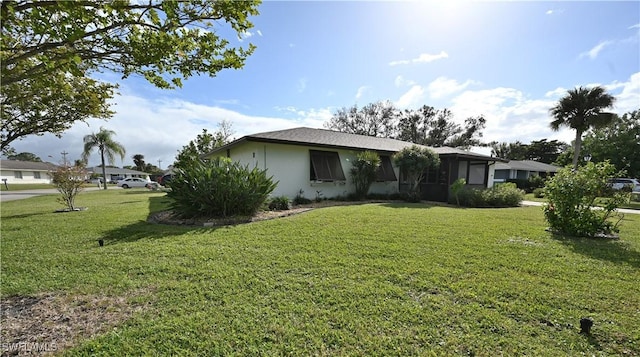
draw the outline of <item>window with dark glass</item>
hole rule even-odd
[[[471,162],[469,166],[469,175],[468,184],[473,184],[477,185],[484,184],[485,182],[486,166],[486,162]]]
[[[377,171],[377,181],[396,181],[397,179],[389,156],[380,156],[381,161]]]
[[[332,181],[339,180],[346,180],[342,169],[338,153],[337,152],[321,151],[310,150],[311,166],[310,179],[313,180]]]

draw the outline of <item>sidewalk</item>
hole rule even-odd
[[[543,202],[531,201],[522,201],[520,206],[543,206],[544,204]],[[617,211],[621,213],[628,214],[640,214],[640,210],[638,210],[621,208],[617,210]]]

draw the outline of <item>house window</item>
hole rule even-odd
[[[381,182],[384,181],[396,181],[397,179],[391,163],[390,156],[380,156],[381,162],[378,168],[377,173],[377,181]]]
[[[312,180],[332,181],[339,180],[345,180],[344,173],[340,161],[339,156],[337,152],[321,151],[310,150],[311,163],[310,178]]]
[[[427,169],[427,172],[425,176],[426,182],[426,183],[433,184],[438,183],[438,168],[435,168],[431,167]]]
[[[467,177],[468,163],[467,161],[459,161],[458,176],[458,178],[464,178],[466,181]]]
[[[14,171],[14,178],[18,179],[22,179],[23,178],[22,176],[22,172],[20,171]]]
[[[484,185],[485,181],[486,164],[484,162],[476,163],[471,162],[469,166],[469,175],[468,184],[475,185]]]
[[[40,172],[33,172],[33,175],[34,179],[41,179],[41,177]]]

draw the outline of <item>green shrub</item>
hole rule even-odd
[[[490,207],[517,207],[524,198],[524,191],[517,188],[515,184],[509,183],[503,183],[482,191],[482,196],[484,201],[484,205]]]
[[[298,193],[296,195],[293,200],[293,204],[296,205],[300,205],[313,203],[311,202],[313,201],[309,199],[304,196],[304,192],[301,188]]]
[[[533,196],[536,198],[544,198],[544,188],[535,188],[533,191]]]
[[[506,182],[511,183],[515,183],[518,188],[523,190],[527,193],[531,193],[535,189],[544,187],[545,183],[545,179],[538,175],[533,175],[526,179],[507,179]]]
[[[380,166],[381,160],[379,156],[376,152],[368,151],[357,153],[356,159],[352,164],[352,168],[350,169],[351,179],[354,184],[356,198],[360,200],[365,198],[372,184],[376,180],[378,167]]]
[[[280,197],[275,197],[271,199],[268,206],[269,210],[289,210],[290,208],[290,202],[288,197],[284,196],[278,196]]]
[[[460,190],[457,196],[457,202],[460,206],[469,207],[517,207],[524,198],[524,191],[517,188],[514,183],[503,183],[488,189],[478,189],[466,187],[466,186]]]
[[[618,192],[608,198],[604,198],[602,209],[594,210],[595,202],[599,195],[606,191],[608,179],[617,175],[615,167],[607,161],[595,164],[590,162],[576,170],[569,168],[562,169],[552,178],[547,181],[544,193],[549,202],[544,207],[544,214],[553,231],[574,236],[582,236],[591,237],[601,234],[610,234],[618,231],[617,226],[621,219],[614,223],[610,219],[616,217],[616,208],[627,200],[627,195]]]
[[[450,188],[457,205],[460,206],[459,194],[464,188],[466,184],[466,180],[463,178],[459,178],[452,184]]]
[[[266,201],[269,195],[275,188],[277,184],[272,181],[271,177],[267,177],[266,170],[261,170],[257,168],[250,169],[226,158],[216,158],[208,161],[195,160],[175,170],[175,175],[171,183],[171,191],[166,195],[172,199],[171,207],[177,214],[183,217],[206,217],[219,216],[224,217],[238,215],[254,215]]]

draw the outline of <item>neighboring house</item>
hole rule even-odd
[[[537,175],[542,177],[553,176],[561,167],[535,161],[527,160],[522,161],[514,160],[507,162],[500,162],[496,163],[495,168],[494,182],[504,182],[508,179],[527,179],[531,176]]]
[[[266,170],[278,184],[272,195],[294,197],[302,191],[304,196],[312,199],[318,196],[325,198],[345,196],[356,191],[350,179],[351,162],[356,159],[357,153],[368,150],[377,152],[381,158],[381,166],[378,173],[378,181],[371,186],[370,193],[391,194],[406,191],[409,186],[399,169],[392,164],[391,156],[402,149],[414,145],[413,143],[390,139],[351,134],[328,130],[302,127],[298,128],[247,135],[213,151],[207,157],[228,157],[241,164]],[[470,186],[485,188],[493,184],[493,165],[499,159],[449,147],[430,148],[439,154],[441,164],[438,169],[428,171],[421,185],[423,199],[437,201],[447,201],[449,196],[449,187],[457,178],[465,178]]]
[[[134,170],[114,167],[106,167],[106,178],[108,182],[111,182],[126,178],[133,177],[138,177],[146,180],[150,179],[148,173]],[[92,177],[102,177],[103,174],[101,165],[93,167],[87,168],[88,174]]]
[[[47,162],[36,162],[12,160],[1,160],[0,165],[0,184],[4,184],[6,179],[6,184],[35,184],[40,183],[45,184],[49,184],[53,181],[49,173],[49,172],[55,170],[57,166],[55,164]]]

